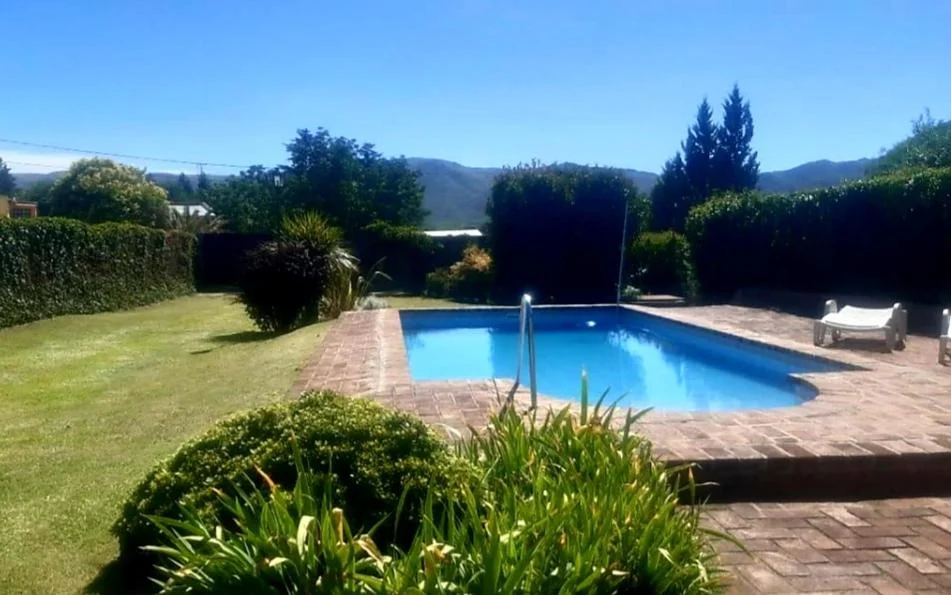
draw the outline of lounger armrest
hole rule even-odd
[[[941,326],[941,336],[951,337],[951,309],[944,309],[942,313]]]
[[[833,299],[825,301],[824,311],[823,315],[826,315],[838,312],[837,302]]]

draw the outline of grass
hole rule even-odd
[[[0,331],[0,528],[0,593],[72,593],[82,590],[117,553],[109,527],[118,515],[118,506],[134,484],[156,461],[172,453],[180,443],[206,429],[214,420],[233,412],[276,401],[290,388],[302,363],[312,353],[327,324],[321,323],[278,337],[256,332],[241,309],[229,296],[205,294],[187,297],[136,310],[88,316],[65,316]]]

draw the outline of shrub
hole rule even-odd
[[[680,504],[670,478],[681,470],[669,470],[653,458],[649,443],[631,434],[635,418],[629,415],[619,429],[614,426],[611,409],[589,408],[584,387],[580,418],[566,410],[527,420],[508,408],[494,417],[485,433],[464,445],[460,452],[479,472],[470,476],[441,514],[436,506],[443,494],[429,492],[413,542],[401,551],[378,544],[371,535],[354,536],[347,521],[353,512],[345,506],[336,509],[332,498],[310,473],[300,471],[294,491],[257,489],[238,497],[224,498],[224,507],[241,520],[233,530],[193,513],[185,524],[155,519],[173,545],[155,550],[161,555],[165,592],[302,592],[306,585],[320,584],[335,592],[398,593],[651,593],[675,595],[722,592],[724,586],[711,541],[717,535],[700,528],[700,507]]]
[[[262,244],[247,253],[241,280],[239,299],[244,305],[249,316],[264,331],[282,332],[317,321],[328,295],[332,301],[340,297],[332,293],[341,290],[342,276],[348,283],[351,274],[356,270],[356,260],[341,246],[342,234],[317,214],[304,213],[284,219],[279,239]]]
[[[323,392],[307,395],[296,401],[272,405],[226,419],[205,434],[183,445],[172,457],[153,468],[131,493],[113,530],[119,541],[120,556],[129,562],[145,561],[137,556],[141,547],[165,543],[161,535],[145,515],[181,518],[179,504],[184,505],[201,519],[228,518],[229,512],[215,494],[218,490],[235,495],[234,486],[246,476],[262,487],[267,482],[255,471],[258,467],[277,485],[292,488],[296,479],[295,444],[304,465],[315,474],[333,479],[335,501],[346,508],[355,527],[366,529],[392,515],[405,492],[405,513],[401,523],[412,536],[422,496],[429,487],[440,493],[451,484],[450,478],[462,468],[442,441],[419,419],[389,410],[374,403]],[[388,539],[393,536],[392,523],[379,529]]]
[[[702,291],[714,297],[725,297],[746,286],[811,292],[873,295],[935,304],[951,294],[951,206],[951,168],[927,170],[914,174],[898,173],[862,180],[813,192],[774,196],[753,193],[720,197],[694,209],[688,218],[687,234]]]
[[[489,219],[487,244],[495,265],[495,289],[501,302],[512,303],[525,291],[533,293],[539,301],[546,300],[565,303],[602,302],[615,298],[625,210],[629,213],[628,232],[633,238],[646,220],[649,207],[649,200],[639,193],[632,180],[621,170],[572,166],[545,166],[531,165],[508,169],[496,177],[486,209]]]
[[[438,269],[427,276],[427,294],[433,297],[448,298],[460,301],[469,301],[482,302],[487,301],[492,287],[493,274],[492,269],[492,257],[484,250],[473,245],[465,249],[462,259],[447,269]]]
[[[637,236],[631,244],[630,267],[633,272],[638,288],[654,293],[667,293],[692,298],[697,290],[688,244],[684,236],[674,231],[646,232]]]
[[[247,254],[243,274],[239,284],[240,292],[238,299],[243,303],[249,316],[261,330],[272,332],[284,332],[299,326],[315,322],[318,318],[322,299],[330,278],[329,254],[305,241],[276,241],[265,243]]]
[[[134,307],[185,294],[194,290],[193,271],[195,237],[190,234],[164,231],[128,224],[108,224],[92,225],[69,219],[40,218],[36,219],[0,219],[0,328],[64,314],[86,314]]]

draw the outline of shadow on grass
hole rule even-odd
[[[216,343],[235,344],[250,343],[268,340],[277,337],[278,333],[253,330],[251,331],[244,331],[211,337],[211,341]]]
[[[120,594],[141,595],[157,591],[152,584],[145,579],[141,571],[133,571],[126,565],[121,564],[118,558],[106,564],[86,587],[83,592],[89,594],[116,595]]]

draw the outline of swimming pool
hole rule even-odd
[[[619,406],[674,411],[722,411],[793,406],[815,397],[814,388],[790,376],[795,373],[827,372],[845,369],[845,365],[775,349],[638,312],[613,306],[603,307],[535,308],[534,313],[538,391],[544,395],[571,400],[579,398],[581,370],[587,370],[591,393],[598,396],[608,389],[610,402],[619,399]],[[515,377],[518,343],[518,311],[506,309],[484,310],[400,311],[400,316],[412,379],[417,381],[500,378]],[[523,366],[523,385],[528,376]]]

